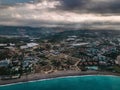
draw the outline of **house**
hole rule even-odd
[[[26,45],[20,46],[20,49],[26,49],[31,48],[35,48],[40,44],[34,43],[27,43]]]
[[[6,44],[4,44],[0,43],[0,47],[4,47],[8,45]]]
[[[117,55],[117,60],[114,62],[119,65],[120,65],[120,54],[118,57]]]
[[[8,67],[10,65],[11,61],[9,59],[5,59],[5,60],[0,61],[0,67]]]
[[[86,43],[82,42],[83,43],[79,43],[71,44],[71,46],[76,47],[88,45],[90,43]]]
[[[89,70],[93,70],[97,71],[98,70],[98,66],[87,66],[86,69]]]

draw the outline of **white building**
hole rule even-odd
[[[9,63],[10,65],[10,60],[8,59],[4,59],[6,60],[1,60],[0,63],[0,67],[8,67]]]
[[[77,44],[72,44],[72,46],[77,47],[78,46],[82,46],[90,44],[88,43],[75,43]]]
[[[34,43],[28,43],[25,45],[19,47],[22,49],[33,48],[38,46],[40,44]]]
[[[120,65],[120,55],[118,56],[117,57],[116,64]]]

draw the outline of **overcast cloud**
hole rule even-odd
[[[120,1],[118,0],[0,0],[0,25],[10,25],[14,26],[18,25],[19,26],[31,26],[35,27],[46,26],[59,26],[70,27],[81,28],[85,27],[90,28],[110,28],[119,30],[120,22]]]

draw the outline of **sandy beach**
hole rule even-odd
[[[21,76],[22,77],[18,79],[4,80],[0,80],[0,85],[12,84],[13,83],[25,82],[39,80],[53,78],[62,77],[69,76],[73,76],[88,75],[111,75],[120,76],[120,73],[105,72],[93,71],[88,71],[82,72],[84,71],[80,72],[82,71],[57,71],[59,72],[55,72],[50,74],[43,74],[39,73],[27,75]]]

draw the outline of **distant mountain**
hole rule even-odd
[[[119,35],[120,33],[120,31],[118,30],[68,30],[70,31],[65,31],[57,33],[48,37],[49,40],[53,42],[57,42],[58,40],[58,42],[69,37],[70,36],[78,36],[80,38],[86,37],[93,38],[107,37],[114,37]]]
[[[55,28],[39,27],[41,28],[28,27],[14,26],[0,26],[0,35],[4,36],[5,35],[12,36],[16,36],[27,37],[25,36],[32,37],[44,37],[49,35],[52,34],[56,33],[56,32]]]
[[[0,26],[0,36],[5,36],[5,35],[9,36],[13,36],[26,37],[42,38],[48,37],[51,38],[51,39],[56,37],[56,39],[60,38],[64,38],[71,35],[75,35],[82,36],[86,34],[84,33],[91,33],[91,34],[88,34],[92,36],[92,32],[93,33],[98,32],[102,33],[98,35],[105,35],[110,36],[112,33],[112,35],[119,34],[120,32],[119,30],[97,30],[81,29],[66,28],[62,27],[37,27],[21,26]]]

